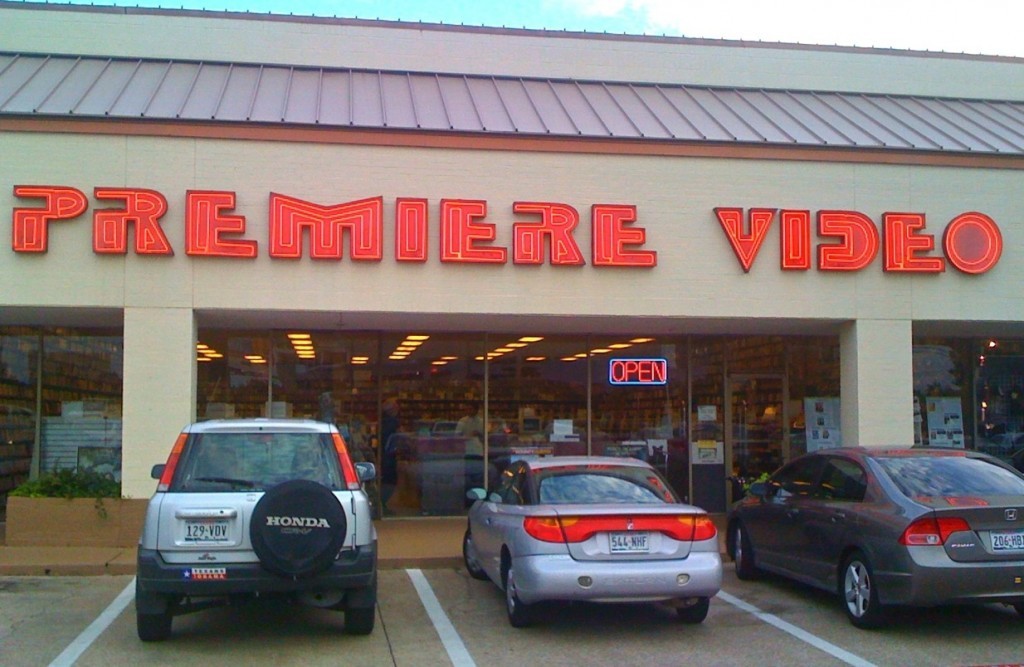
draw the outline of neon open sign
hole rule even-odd
[[[663,358],[614,358],[609,360],[609,383],[613,385],[665,385],[667,381],[667,360]]]

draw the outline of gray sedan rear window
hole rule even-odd
[[[885,470],[890,478],[908,498],[1014,495],[1024,495],[1024,479],[1010,471],[984,460],[960,456],[931,457],[927,456],[881,457],[875,459]]]

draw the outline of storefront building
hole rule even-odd
[[[150,467],[164,460],[181,426],[198,418],[306,416],[338,423],[353,448],[380,465],[381,515],[461,515],[467,487],[490,484],[514,456],[588,453],[641,456],[661,468],[680,495],[719,513],[740,491],[742,482],[811,449],[847,444],[874,446],[927,444],[982,449],[1011,460],[1024,446],[1024,73],[1022,60],[923,53],[186,11],[95,8],[0,2],[0,211],[10,230],[0,249],[0,495],[26,476],[75,466],[119,475],[126,498],[147,498],[153,490]]]

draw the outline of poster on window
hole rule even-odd
[[[691,450],[691,463],[695,465],[724,465],[724,442],[712,440],[697,440]]]
[[[808,452],[824,449],[836,448],[842,446],[840,426],[840,399],[836,397],[809,397],[804,399],[806,439]]]
[[[962,403],[959,397],[931,397],[926,399],[927,424],[929,437],[929,445],[943,447],[964,448],[965,444],[964,436]]]

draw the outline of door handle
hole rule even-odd
[[[795,518],[799,516],[800,514],[800,510],[794,509],[793,509],[786,511],[787,517],[791,518]]]
[[[834,512],[830,518],[831,523],[838,523],[846,521],[846,512]]]

